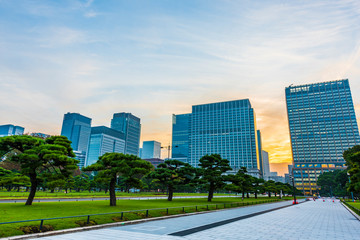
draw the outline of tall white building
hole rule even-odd
[[[267,152],[263,150],[261,152],[262,159],[263,175],[264,180],[269,180],[270,174],[269,156],[268,152]]]

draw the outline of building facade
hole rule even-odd
[[[139,156],[139,152],[140,138],[141,129],[140,118],[136,117],[130,113],[121,112],[123,113],[116,113],[113,115],[113,119],[111,121],[111,128],[121,132],[124,134],[125,140],[125,154],[130,154],[134,155]]]
[[[270,168],[269,159],[269,155],[267,151],[261,150],[262,161],[263,171],[263,179],[265,180],[269,180],[270,174]]]
[[[315,194],[319,191],[316,183],[319,175],[324,172],[345,168],[345,161],[342,156],[344,151],[351,147],[360,143],[360,138],[348,79],[334,81],[296,86],[290,86],[285,89],[289,125],[293,159],[293,170],[295,186],[305,194]]]
[[[224,102],[196,105],[192,106],[192,113],[184,115],[175,115],[176,122],[173,121],[173,158],[175,153],[177,154],[182,153],[185,157],[187,154],[187,162],[193,166],[198,167],[200,158],[207,154],[220,154],[222,158],[229,160],[232,172],[236,172],[242,167],[246,167],[249,174],[260,177],[259,164],[259,158],[257,138],[255,113],[248,99],[239,100]],[[182,124],[184,129],[180,133],[185,145],[188,138],[188,151],[181,152],[178,144],[174,139],[180,139],[174,130],[174,126]],[[178,124],[178,116],[182,116],[182,122]],[[188,123],[188,128],[185,127]],[[186,137],[186,132],[189,135]]]
[[[191,118],[191,114],[184,114],[174,115],[173,113],[172,122],[172,153],[171,157],[174,159],[188,163],[189,146],[190,124]]]
[[[94,163],[96,163],[100,156],[106,153],[116,152],[117,153],[124,153],[125,149],[125,142],[124,137],[125,139],[124,133],[118,131],[104,126],[99,126],[95,127],[92,127],[91,130],[90,142],[85,166],[88,166]]]
[[[78,113],[68,113],[64,115],[61,133],[62,136],[65,136],[72,142],[71,145],[76,156],[75,158],[80,161],[77,165],[81,168],[84,166],[89,144],[91,131],[91,123],[92,119],[82,115]]]
[[[160,159],[161,157],[161,143],[156,141],[143,141],[143,145],[140,157],[143,159]]]
[[[24,133],[24,127],[12,125],[13,124],[7,124],[5,125],[0,125],[0,137],[16,135],[23,135]]]

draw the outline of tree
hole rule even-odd
[[[237,193],[242,193],[242,198],[244,198],[245,192],[249,192],[251,190],[252,178],[250,175],[246,174],[247,170],[246,171],[246,167],[241,167],[235,175],[228,175],[224,177],[226,181],[232,182],[226,186],[226,189]]]
[[[206,155],[202,157],[199,161],[200,162],[199,166],[200,166],[202,170],[201,173],[202,176],[201,180],[207,184],[208,194],[208,200],[210,203],[213,197],[213,194],[216,189],[224,187],[226,178],[222,175],[226,172],[232,169],[229,165],[229,161],[225,159],[222,159],[220,155],[218,154],[213,154],[209,155]]]
[[[11,136],[0,138],[0,148],[5,152],[15,151],[17,153],[10,156],[9,159],[14,162],[19,163],[21,168],[21,173],[29,177],[31,185],[29,195],[25,205],[32,205],[32,203],[36,193],[37,187],[42,178],[50,178],[59,180],[68,178],[71,174],[72,170],[76,169],[78,161],[73,158],[75,156],[70,145],[71,142],[64,136],[54,136],[44,140],[30,136],[22,135],[24,136]]]
[[[254,193],[256,199],[259,193],[263,193],[264,191],[264,187],[263,185],[265,181],[263,180],[265,179],[255,178],[257,177],[252,177],[251,184],[252,182],[252,190]]]
[[[144,175],[148,174],[152,168],[152,165],[148,162],[139,158],[134,155],[126,155],[122,153],[106,153],[101,156],[97,162],[89,166],[83,168],[83,171],[98,171],[98,176],[102,178],[109,178],[109,184],[110,206],[116,206],[116,198],[115,189],[118,176],[123,176],[131,181],[135,178],[140,179]]]
[[[271,180],[269,180],[264,183],[264,187],[265,191],[269,192],[268,193],[268,196],[270,199],[272,191],[274,193],[278,192],[277,191],[277,187],[276,189],[275,181]]]
[[[350,183],[347,185],[349,186],[347,190],[350,192],[360,193],[360,145],[357,145],[345,151],[344,152],[343,156],[346,162],[347,167],[347,171],[350,175]]]
[[[320,194],[322,195],[326,195],[330,196],[334,195],[339,196],[343,196],[347,195],[346,187],[348,183],[348,178],[346,170],[334,170],[336,171],[322,173],[318,178],[317,183],[318,186],[321,187]]]
[[[172,201],[174,189],[176,186],[188,184],[196,178],[196,169],[189,164],[181,161],[175,160],[167,160],[163,163],[159,164],[157,168],[153,172],[148,175],[159,183],[164,185],[168,190],[168,201]]]

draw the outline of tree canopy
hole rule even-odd
[[[76,169],[78,161],[72,157],[75,157],[70,144],[71,143],[65,136],[54,136],[44,140],[31,136],[24,135],[20,136],[9,136],[0,138],[0,148],[2,151],[7,153],[12,152],[17,152],[14,154],[9,156],[8,159],[19,164],[21,169],[21,173],[29,177],[31,185],[30,189],[30,193],[26,202],[26,205],[31,205],[35,196],[38,184],[44,179],[50,179],[58,181],[62,179],[65,179],[71,176],[72,170]]]
[[[229,160],[224,159],[223,160],[219,154],[212,154],[210,155],[206,155],[202,157],[199,161],[200,162],[199,166],[201,167],[201,180],[205,183],[208,190],[208,199],[209,203],[212,200],[213,196],[215,190],[221,188],[225,186],[226,177],[222,175],[232,169],[229,164]]]
[[[167,160],[163,163],[159,164],[157,168],[149,174],[149,177],[162,184],[168,189],[168,201],[172,201],[174,189],[176,186],[189,184],[192,181],[196,179],[196,169],[189,164],[181,161],[175,160]]]
[[[132,186],[139,186],[141,177],[149,173],[153,167],[150,162],[145,161],[134,155],[129,155],[121,153],[106,153],[101,156],[97,162],[93,164],[82,169],[84,171],[97,171],[98,176],[104,179],[108,179],[109,185],[110,202],[110,206],[116,206],[116,196],[115,191],[117,179],[120,176],[124,178],[126,182]]]
[[[347,167],[347,171],[350,175],[350,181],[348,189],[349,192],[353,192],[359,194],[360,192],[360,145],[357,145],[349,149],[344,152],[343,156],[346,162]]]

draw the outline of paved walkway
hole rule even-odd
[[[215,212],[210,213],[149,222],[135,225],[131,225],[67,234],[59,236],[44,237],[43,240],[49,240],[62,239],[66,240],[73,239],[84,239],[89,240],[102,239],[102,240],[123,238],[121,239],[184,239],[265,239],[355,239],[360,239],[360,222],[345,209],[338,201],[334,202],[328,200],[325,202],[318,200],[284,208],[212,228],[202,230],[182,237],[169,235],[168,234],[181,231],[199,226],[209,226],[209,224],[236,217],[243,216],[253,213],[283,206],[290,202],[284,202],[261,205]]]

